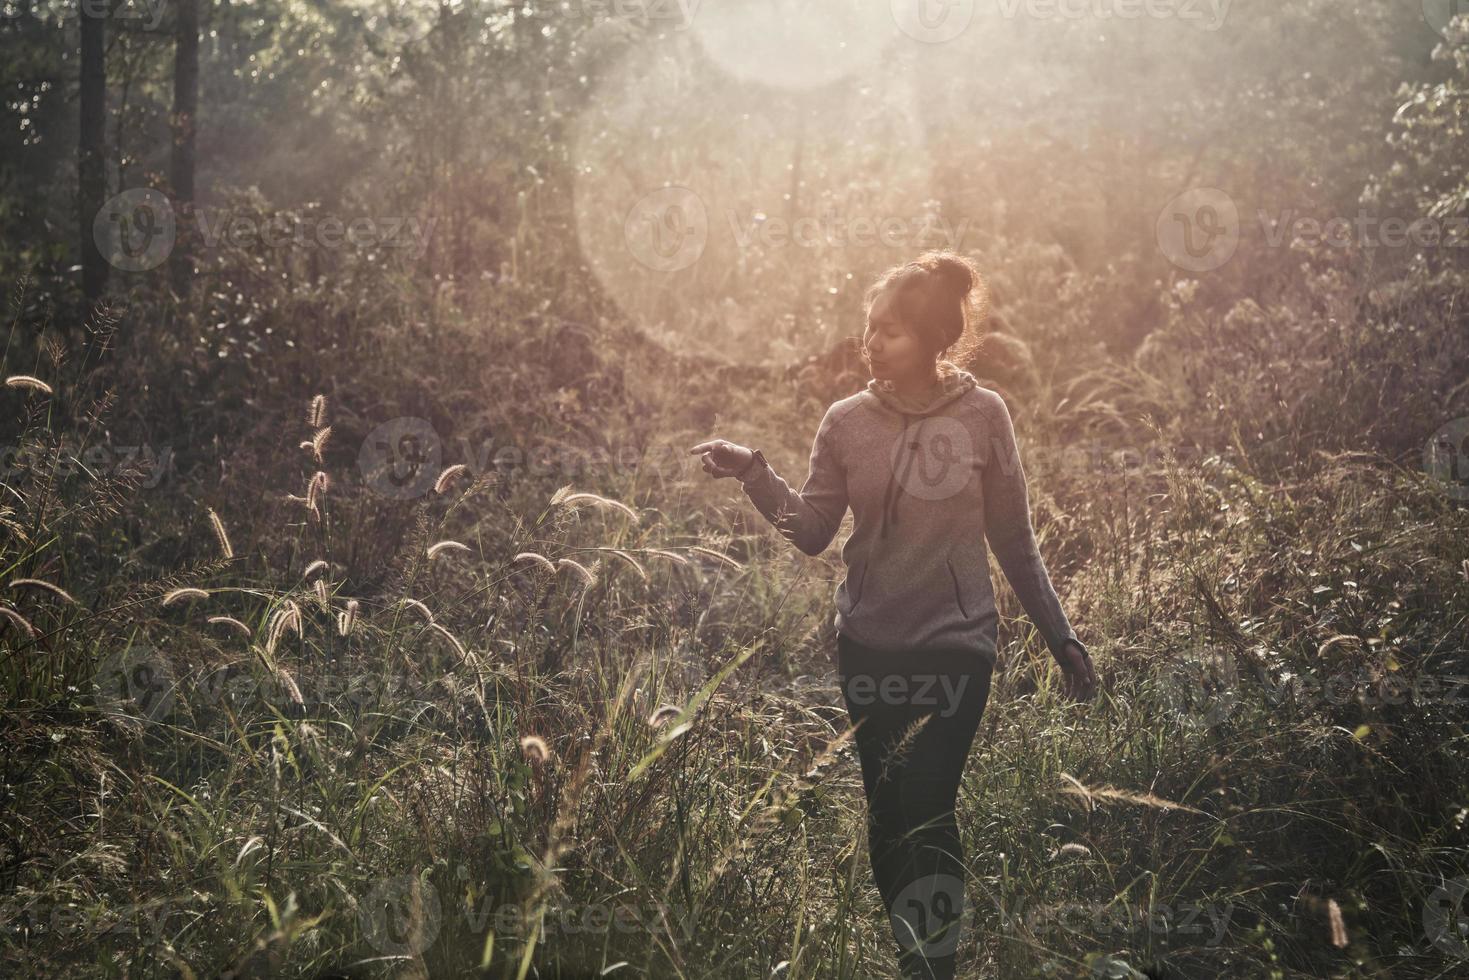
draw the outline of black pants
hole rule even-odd
[[[867,824],[873,873],[899,947],[899,963],[905,977],[953,978],[963,909],[965,865],[955,817],[957,793],[967,757],[988,699],[992,667],[974,650],[936,649],[898,653],[868,648],[838,633],[838,672],[860,759],[868,808]]]

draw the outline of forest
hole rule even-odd
[[[755,449],[799,491],[824,411],[870,383],[861,353],[870,284],[929,249],[963,254],[983,273],[985,303],[961,366],[1009,407],[1040,554],[1100,680],[1091,701],[1071,700],[1034,620],[995,567],[999,664],[957,798],[967,888],[956,975],[977,978],[1445,978],[1469,976],[1469,5],[1459,0],[0,0],[0,284],[5,292],[0,398],[0,975],[23,977],[859,978],[896,976],[896,948],[869,863],[862,776],[835,669],[833,603],[852,517],[820,555],[794,549],[730,479],[711,479],[689,447],[720,437]]]

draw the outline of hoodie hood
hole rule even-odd
[[[906,478],[925,443],[917,437],[926,418],[977,386],[977,380],[972,374],[946,360],[939,362],[939,385],[936,391],[916,397],[897,394],[889,380],[870,379],[867,388],[881,403],[902,416],[903,426],[900,446],[894,456],[893,467],[884,500],[880,537],[886,537],[890,525],[898,525],[898,505],[905,492],[899,474]],[[919,430],[910,434],[910,426]]]
[[[973,375],[949,361],[943,360],[938,363],[939,387],[932,392],[916,397],[900,394],[894,390],[892,381],[871,378],[865,388],[891,409],[906,415],[929,415],[977,385],[977,380]]]

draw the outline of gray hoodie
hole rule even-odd
[[[831,404],[820,423],[811,452],[809,477],[798,494],[760,456],[741,482],[748,496],[765,517],[801,551],[814,557],[828,548],[849,505],[854,515],[853,530],[840,549],[847,573],[835,591],[835,628],[861,644],[897,653],[933,646],[969,649],[996,663],[998,618],[985,541],[1054,657],[1060,656],[1068,640],[1076,640],[1038,551],[1030,521],[1027,491],[1010,415],[1001,397],[949,362],[941,362],[941,385],[930,398],[915,403],[892,392],[889,382],[872,379],[864,390]]]

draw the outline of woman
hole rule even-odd
[[[760,452],[717,438],[692,447],[711,477],[736,477],[759,511],[804,554],[818,555],[830,544],[849,505],[854,529],[841,548],[847,571],[835,594],[838,669],[862,767],[873,876],[887,909],[905,977],[952,978],[963,905],[963,854],[954,814],[959,782],[986,703],[997,652],[997,616],[985,540],[1063,672],[1068,697],[1090,698],[1097,684],[1088,652],[1068,623],[1036,546],[1011,418],[1001,397],[941,355],[950,352],[974,320],[972,296],[985,297],[984,284],[967,258],[942,250],[888,270],[867,292],[863,355],[873,375],[864,390],[831,405],[820,423],[810,457],[810,475],[799,494],[774,472]]]

